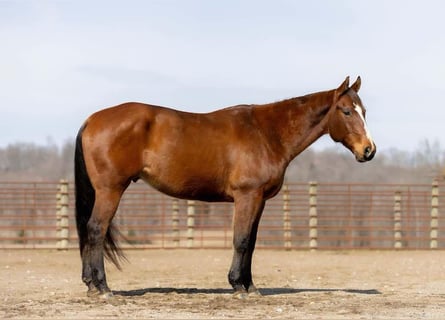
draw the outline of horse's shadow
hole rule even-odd
[[[233,289],[215,288],[216,289],[196,288],[183,288],[161,287],[157,287],[153,288],[147,288],[131,290],[123,290],[113,291],[113,294],[123,296],[141,296],[150,293],[162,293],[169,294],[167,293],[188,294],[233,294]],[[270,296],[288,294],[295,294],[309,292],[342,292],[356,294],[372,295],[381,294],[381,292],[375,289],[353,289],[319,288],[321,289],[313,288],[304,288],[300,289],[290,288],[261,288],[259,290],[262,296]]]

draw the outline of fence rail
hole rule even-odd
[[[257,243],[258,247],[292,249],[445,249],[445,216],[441,215],[445,202],[444,184],[433,180],[432,184],[375,184],[287,183],[276,197],[268,201],[260,224]],[[230,248],[232,244],[232,226],[233,204],[178,200],[162,194],[142,183],[134,183],[125,192],[114,220],[126,240],[121,243],[128,248]],[[56,182],[0,182],[0,248],[50,248],[65,249],[77,247],[77,235],[74,216],[74,187],[72,182],[63,180]]]

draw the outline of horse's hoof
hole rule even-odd
[[[93,288],[88,289],[87,294],[88,297],[95,297],[99,296],[100,292],[97,288],[93,287]]]
[[[99,295],[100,298],[102,299],[107,300],[113,297],[113,293],[110,291],[106,292],[104,292]]]
[[[106,300],[112,297],[113,297],[113,293],[110,291],[101,291],[94,287],[95,288],[90,288],[87,292],[87,296],[93,298],[100,298]]]
[[[241,300],[246,300],[248,297],[248,293],[245,291],[236,291],[233,295],[234,298]]]
[[[254,297],[262,297],[262,296],[261,292],[258,289],[254,288],[256,289],[250,290],[248,291],[248,295]]]

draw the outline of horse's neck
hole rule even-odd
[[[324,134],[328,132],[327,124],[329,115],[328,113],[332,104],[334,91],[328,91],[287,100],[263,106],[263,123],[269,132],[274,131],[274,136],[279,139],[285,158],[289,162]],[[268,124],[274,128],[267,128]]]

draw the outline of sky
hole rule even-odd
[[[445,21],[445,1],[376,0],[296,1],[229,0],[221,1],[194,0],[100,1],[66,0],[62,1],[0,0],[0,148],[18,142],[49,143],[61,144],[74,138],[83,121],[93,112],[128,101],[136,101],[166,106],[192,112],[206,112],[241,103],[267,103],[319,91],[334,89],[349,75],[353,81],[359,74],[362,79],[360,95],[367,110],[368,126],[379,149],[416,150],[426,139],[445,147]],[[323,138],[314,146],[322,148],[336,145],[329,138]]]

